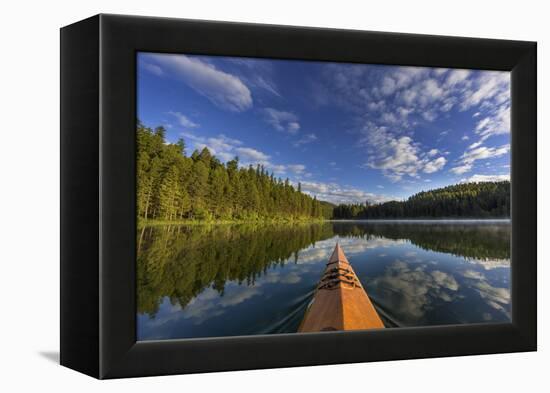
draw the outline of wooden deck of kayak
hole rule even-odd
[[[298,330],[300,332],[312,332],[342,330],[356,330],[384,328],[384,325],[357,277],[339,244],[337,243],[315,292],[314,297],[307,310]]]

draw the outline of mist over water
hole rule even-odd
[[[419,326],[510,321],[510,241],[511,227],[509,221],[482,221],[399,221],[372,222],[342,221],[308,224],[248,224],[156,226],[140,228],[137,233],[138,255],[137,322],[138,340],[148,340],[283,333],[292,333],[296,331],[327,261],[338,240],[387,327]]]

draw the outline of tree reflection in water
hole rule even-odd
[[[355,255],[356,269],[369,293],[381,311],[395,325],[433,324],[438,321],[467,321],[480,317],[490,320],[501,314],[509,316],[509,289],[493,286],[486,276],[493,267],[508,267],[510,255],[510,224],[488,222],[441,224],[436,223],[326,222],[311,224],[239,224],[172,226],[156,226],[140,228],[137,234],[138,313],[154,318],[163,302],[169,300],[172,305],[184,310],[191,300],[200,296],[223,296],[227,284],[243,286],[253,286],[261,278],[268,283],[281,271],[272,269],[297,262],[301,264],[318,264],[321,270],[336,241],[340,241],[349,257]],[[451,272],[439,267],[413,263],[414,259],[406,252],[410,247],[433,252],[442,253],[483,264],[485,271],[473,268],[461,268]],[[483,307],[460,314],[440,306],[445,303],[459,303],[463,296],[475,296],[483,301]],[[397,246],[402,254],[398,258],[374,260],[371,255],[363,263],[368,248]],[[300,272],[292,270],[285,283],[298,283]],[[313,274],[309,285],[313,288],[318,274]]]
[[[183,308],[192,298],[211,285],[218,293],[223,294],[225,283],[230,280],[250,285],[254,283],[256,278],[275,265],[282,265],[290,258],[296,259],[299,251],[319,241],[333,236],[332,226],[324,224],[290,225],[254,225],[240,224],[232,225],[156,226],[143,228],[139,231],[137,267],[138,275],[138,312],[154,315],[163,297],[169,297],[173,304],[177,303]]]

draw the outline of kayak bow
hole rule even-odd
[[[339,244],[337,243],[315,292],[313,299],[308,308],[298,330],[300,332],[312,332],[342,330],[356,330],[384,328],[384,325]]]

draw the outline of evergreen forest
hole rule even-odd
[[[506,218],[510,216],[510,181],[505,181],[495,182],[464,183],[422,192],[413,195],[404,201],[393,201],[377,204],[343,204],[335,207],[333,213],[333,219],[384,219],[407,218]]]
[[[271,173],[262,165],[240,165],[238,156],[224,164],[205,147],[201,151],[195,150],[187,156],[185,140],[180,139],[174,144],[166,142],[166,131],[163,127],[149,128],[138,122],[137,131],[137,212],[139,221],[264,221],[302,221],[330,219],[388,219],[411,218],[506,218],[510,216],[510,181],[458,184],[418,193],[403,201],[391,201],[377,204],[365,203],[333,205],[302,192],[301,184],[293,185],[288,178],[284,180]]]
[[[137,211],[139,220],[181,221],[186,220],[206,221],[303,220],[331,219],[333,206],[301,192],[301,185],[293,186],[288,179],[284,180],[276,177],[261,165],[244,167],[240,165],[238,156],[224,164],[205,147],[201,151],[195,150],[190,156],[186,156],[186,146],[183,138],[174,144],[167,143],[165,135],[167,131],[162,127],[151,129],[138,122],[137,131]]]

